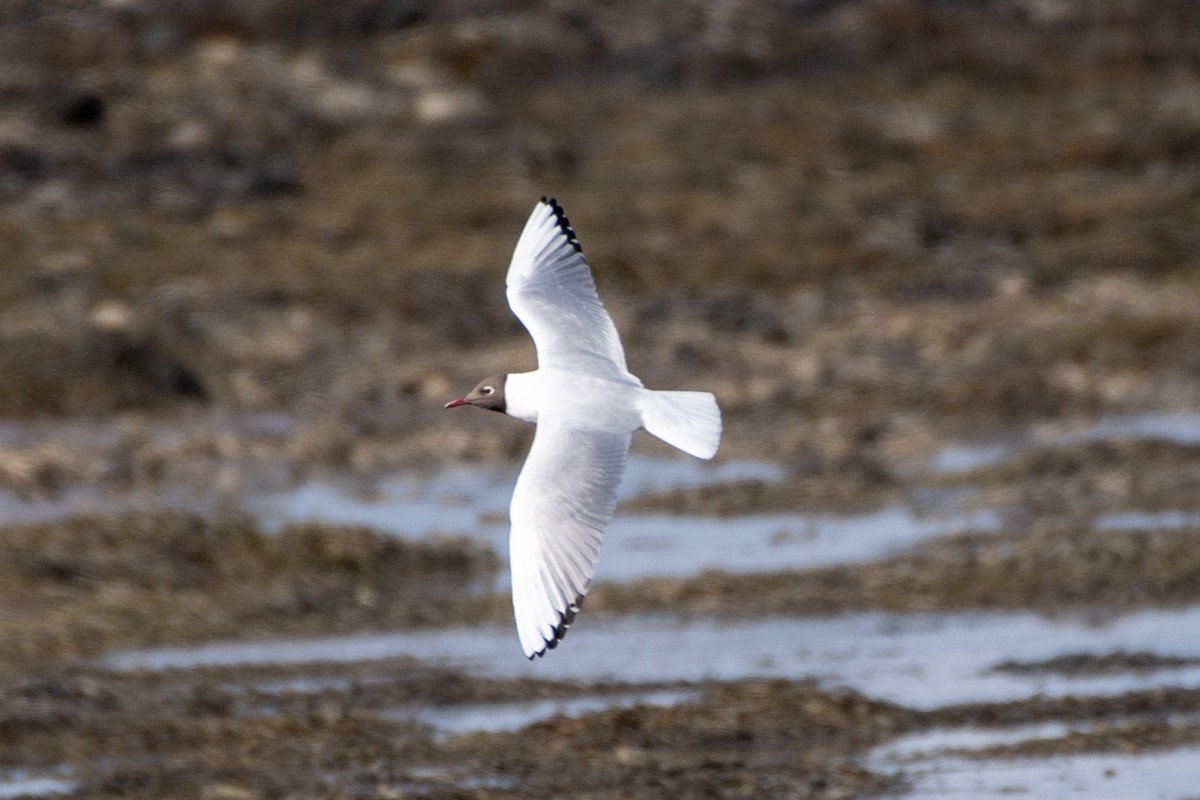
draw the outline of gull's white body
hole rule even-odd
[[[586,423],[586,427],[617,432],[631,432],[642,425],[640,407],[645,396],[651,393],[634,377],[629,375],[627,381],[544,367],[533,372],[508,374],[506,388],[507,414],[527,422],[538,423],[538,411],[543,407],[553,407],[559,398],[570,408],[572,417]]]
[[[538,353],[539,368],[535,372],[508,374],[504,390],[506,414],[538,425],[534,441],[516,484],[510,508],[510,552],[514,613],[520,642],[529,659],[555,646],[574,618],[594,574],[603,532],[615,511],[617,488],[624,470],[633,431],[641,427],[693,455],[711,459],[718,446],[721,429],[719,408],[710,393],[651,391],[628,371],[618,333],[599,299],[582,251],[560,207],[544,198],[534,210],[516,246],[506,282],[509,304],[532,336]]]

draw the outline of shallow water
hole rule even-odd
[[[923,540],[952,532],[997,530],[1000,525],[1000,515],[984,510],[958,516],[920,516],[905,507],[889,506],[878,511],[856,515],[792,514],[743,516],[730,518],[686,517],[660,515],[626,515],[615,520],[607,530],[596,580],[622,581],[645,577],[688,577],[709,569],[733,572],[773,572],[866,561],[899,552]]]
[[[103,662],[113,670],[263,663],[348,662],[405,656],[479,675],[655,684],[762,677],[814,678],[827,687],[843,686],[914,708],[1063,696],[1102,696],[1158,687],[1200,688],[1200,665],[1117,671],[1096,675],[996,672],[1003,661],[1040,661],[1065,655],[1123,651],[1200,658],[1200,608],[1150,610],[1106,617],[1073,615],[1045,616],[1027,612],[861,613],[831,617],[721,620],[654,615],[580,618],[562,647],[531,664],[522,657],[511,625],[265,642],[216,643],[194,648],[134,651],[112,654]],[[910,507],[890,506],[855,515],[776,513],[718,518],[620,512],[607,532],[596,580],[623,581],[644,577],[685,577],[710,569],[748,572],[796,569],[874,559],[944,533],[999,529],[1002,515],[990,509],[962,513],[962,495],[939,495]],[[1127,755],[978,760],[939,752],[1068,733],[1062,722],[1008,730],[942,729],[899,740],[871,755],[873,769],[904,773],[915,785],[914,797],[988,797],[1012,793],[1059,797],[1178,797],[1187,763],[1195,776],[1195,749],[1136,757]],[[370,484],[350,485],[314,480],[284,491],[249,490],[239,501],[269,529],[304,520],[366,525],[409,538],[454,532],[481,538],[506,555],[506,510],[519,465],[453,468],[434,474],[404,473]],[[469,731],[513,730],[553,715],[573,715],[632,703],[674,704],[695,698],[693,691],[659,691],[489,704],[393,709],[392,716],[428,723],[443,736]],[[965,469],[1001,460],[1022,447],[1119,436],[1156,436],[1187,443],[1200,441],[1200,414],[1110,418],[1071,435],[1033,433],[982,448],[949,448],[935,459],[934,469]],[[633,456],[620,496],[743,480],[782,481],[782,468],[753,462],[717,463]],[[41,519],[124,501],[79,494],[48,502],[0,496],[0,511]],[[1097,528],[1189,527],[1198,523],[1196,513],[1126,513],[1097,517]],[[60,778],[24,778],[23,794],[69,793],[74,784]],[[186,508],[197,499],[182,493],[153,498],[153,502]],[[342,678],[314,679],[312,690],[341,685]],[[278,688],[305,691],[305,679]],[[505,570],[491,591],[506,587]]]
[[[75,781],[58,777],[38,776],[27,770],[20,770],[7,774],[0,774],[0,800],[30,796],[53,796],[69,794],[75,790],[79,784]]]
[[[1200,749],[1189,747],[1171,750],[1133,754],[1105,752],[1073,755],[1069,757],[982,759],[958,757],[942,757],[904,767],[901,772],[912,784],[912,791],[896,797],[933,798],[940,800],[974,800],[1018,797],[1093,800],[1182,800],[1195,797],[1200,783]]]
[[[996,464],[1024,449],[1058,446],[1080,442],[1128,438],[1141,439],[1162,439],[1184,445],[1200,443],[1200,412],[1155,412],[1144,414],[1118,415],[1103,418],[1093,425],[1069,432],[1056,431],[1050,432],[1032,429],[1015,432],[998,441],[990,441],[979,444],[956,444],[943,449],[933,458],[932,467],[935,471],[950,472],[972,470]]]
[[[1200,764],[1200,747],[1190,746],[1139,754],[1105,752],[1041,757],[977,757],[971,754],[992,747],[1044,739],[1056,739],[1095,728],[1092,722],[1043,722],[1002,728],[947,727],[905,736],[875,748],[868,758],[868,767],[881,772],[902,775],[912,783],[912,792],[898,797],[961,799],[1000,797],[1108,798],[1124,800],[1131,798],[1182,798],[1195,796]]]
[[[901,737],[876,748],[872,753],[872,758],[878,761],[893,763],[926,760],[950,750],[979,750],[990,747],[1018,743],[1036,739],[1059,738],[1076,731],[1088,729],[1087,725],[1073,725],[1062,722],[1052,721],[1020,726],[993,728],[970,726],[943,727]]]
[[[967,530],[994,530],[1000,526],[999,515],[986,509],[959,515],[946,508],[925,515],[895,504],[866,514],[848,515],[794,513],[707,517],[619,512],[606,531],[596,581],[624,581],[648,577],[686,577],[711,569],[745,572],[797,569],[867,560],[893,553],[930,537]],[[354,492],[320,481],[308,482],[290,490],[246,501],[268,530],[277,530],[287,523],[318,520],[329,523],[362,525],[409,538],[452,532],[483,539],[504,559],[508,548],[507,508],[517,468],[489,467],[451,470],[434,476],[397,476],[368,491]],[[623,499],[668,488],[709,485],[736,480],[780,480],[783,471],[769,465],[746,461],[711,465],[691,459],[654,459],[633,456],[620,492]],[[508,571],[501,571],[495,589],[507,591]]]
[[[243,500],[248,510],[257,515],[267,529],[277,529],[290,522],[319,521],[336,524],[368,525],[382,531],[414,538],[436,532],[473,532],[482,528],[507,530],[507,510],[520,465],[452,467],[434,474],[402,473],[370,485],[342,486],[318,478],[285,490],[249,496]],[[743,480],[779,481],[785,474],[780,467],[760,462],[734,461],[712,464],[692,459],[654,458],[632,455],[618,492],[621,499],[672,488],[694,487]]]
[[[1100,515],[1093,520],[1093,526],[1098,530],[1160,530],[1194,528],[1200,527],[1200,513],[1196,512],[1164,511],[1166,512],[1125,512]]]
[[[664,615],[589,619],[582,617],[560,648],[531,663],[523,658],[510,625],[264,642],[216,643],[198,647],[128,651],[111,655],[102,662],[112,669],[164,669],[216,665],[369,660],[408,656],[486,676],[663,683],[709,679],[734,680],[751,677],[815,678],[827,686],[850,686],[866,694],[921,709],[972,701],[1008,701],[1039,695],[1108,695],[1159,686],[1200,687],[1200,666],[1082,676],[996,672],[992,667],[1006,660],[1037,661],[1067,654],[1142,651],[1186,657],[1200,657],[1200,608],[1139,611],[1101,621],[1066,615],[1051,618],[1029,613],[988,612],[909,614],[864,613],[823,618],[769,618],[724,623],[709,619],[679,620]]]
[[[127,500],[106,498],[96,492],[82,489],[66,491],[53,498],[25,497],[5,489],[0,489],[0,516],[6,523],[15,524],[44,522],[76,515],[99,513],[117,513],[132,506]]]
[[[1200,412],[1157,412],[1145,414],[1117,415],[1103,418],[1090,428],[1084,431],[1081,438],[1089,440],[1123,438],[1145,438],[1162,439],[1180,444],[1200,444]]]

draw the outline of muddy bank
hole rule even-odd
[[[180,513],[150,512],[110,516],[76,517],[47,523],[5,527],[0,536],[0,609],[1,672],[7,677],[24,673],[33,665],[96,655],[116,647],[191,642],[215,638],[283,635],[386,626],[446,624],[443,603],[460,610],[454,620],[467,621],[484,603],[460,597],[473,580],[491,579],[499,565],[493,550],[456,537],[412,543],[364,529],[292,525],[276,535],[265,535],[243,516],[206,518]]]
[[[872,430],[885,452],[909,449],[943,432],[975,431],[1025,420],[1191,405],[1198,391],[1192,345],[1200,329],[1194,282],[1197,93],[1190,5],[1140,3],[1101,11],[1084,2],[1042,6],[839,2],[730,15],[710,7],[540,10],[522,3],[484,15],[469,4],[391,15],[366,2],[347,9],[210,4],[205,13],[135,4],[118,9],[53,3],[38,13],[12,10],[1,34],[8,113],[0,127],[0,239],[14,266],[1,277],[0,409],[9,417],[177,413],[199,405],[235,410],[284,410],[299,418],[297,460],[366,467],[426,459],[511,458],[525,447],[524,432],[437,413],[439,403],[500,365],[529,368],[533,352],[502,301],[503,266],[521,223],[537,195],[558,194],[573,217],[637,370],[650,385],[715,389],[727,413],[729,451],[836,466]]]
[[[90,674],[46,677],[7,689],[0,729],[6,752],[25,765],[66,766],[78,784],[73,796],[269,797],[292,792],[370,796],[417,793],[429,797],[558,797],[565,793],[611,798],[668,790],[686,797],[796,796],[836,799],[892,785],[892,780],[868,773],[847,757],[914,723],[911,713],[849,693],[828,694],[806,683],[765,682],[701,687],[699,701],[666,708],[640,705],[573,718],[557,716],[515,732],[471,733],[436,739],[430,726],[405,720],[404,710],[415,704],[434,705],[496,697],[585,691],[612,691],[614,687],[496,684],[481,692],[482,682],[401,665],[387,669],[382,682],[354,680],[342,690],[247,692],[236,685],[248,677],[242,672],[183,673],[149,677]]]
[[[1200,727],[1188,715],[1200,709],[1200,693],[1195,690],[1157,690],[1150,692],[1131,692],[1111,697],[1075,697],[1056,700],[1039,698],[1017,703],[968,705],[942,708],[930,715],[941,724],[952,726],[981,725],[997,728],[1026,726],[1035,722],[1052,722],[1068,723],[1062,735],[1035,736],[1008,744],[956,751],[951,743],[944,753],[982,759],[1056,755],[1087,752],[1135,752],[1171,749],[1195,743],[1200,737]]]
[[[1186,605],[1200,601],[1200,552],[1195,545],[1195,529],[1156,531],[1103,531],[1052,524],[1015,534],[985,534],[944,537],[916,548],[914,552],[867,563],[787,573],[745,575],[711,572],[689,580],[655,579],[596,586],[588,596],[588,612],[628,613],[640,609],[665,608],[703,614],[828,614],[860,609],[917,611],[966,609],[1107,610],[1162,605]]]
[[[533,367],[533,348],[503,302],[503,272],[520,226],[538,195],[556,194],[569,212],[637,373],[652,387],[714,390],[726,415],[722,457],[768,460],[782,477],[665,489],[629,501],[620,512],[719,517],[965,504],[994,514],[995,530],[965,531],[875,560],[784,572],[715,573],[597,584],[582,619],[678,610],[684,619],[793,622],[866,610],[1032,609],[1045,614],[1184,607],[1200,601],[1195,519],[1200,448],[1168,437],[1035,442],[964,469],[935,467],[946,447],[1042,426],[1076,429],[1116,413],[1195,410],[1199,389],[1200,20],[1190,2],[888,2],[626,5],[318,2],[12,3],[0,12],[0,368],[0,510],[43,515],[0,527],[0,769],[65,768],[77,795],[247,800],[288,795],[378,797],[726,796],[830,798],[902,793],[904,777],[872,765],[864,754],[899,735],[959,724],[1016,730],[992,755],[1135,751],[1195,743],[1195,689],[1164,684],[1152,692],[911,710],[805,682],[740,681],[656,688],[697,692],[666,708],[647,703],[539,720],[521,730],[450,735],[395,709],[605,695],[647,687],[484,679],[401,662],[112,675],[80,661],[116,648],[509,622],[509,599],[495,590],[498,555],[465,539],[403,543],[373,530],[308,525],[266,535],[241,504],[252,493],[331,476],[365,487],[405,469],[428,473],[448,464],[511,463],[524,456],[532,431],[512,421],[440,409],[484,374]],[[1148,644],[1123,656],[1083,651],[1019,660],[1000,647],[991,662],[1023,675],[1185,673],[1196,665]],[[1071,727],[1028,734],[1013,726],[1049,721]],[[796,544],[806,529],[788,524],[777,541]],[[642,436],[639,453],[667,452]]]
[[[1141,437],[1131,434],[1101,441],[1064,441],[1055,446],[1042,446],[1013,454],[997,463],[929,477],[929,485],[945,487],[969,487],[979,490],[979,503],[1019,509],[1030,515],[1060,515],[1084,518],[1107,512],[1134,511],[1138,512],[1195,511],[1200,487],[1200,446],[1153,436]]]
[[[615,694],[648,687],[481,679],[396,661],[331,669],[320,667],[215,668],[146,674],[66,670],[13,685],[4,690],[0,729],[6,752],[26,766],[55,769],[77,783],[72,796],[269,797],[288,792],[366,796],[416,793],[427,797],[555,797],[580,792],[596,797],[645,796],[666,789],[686,797],[832,797],[895,796],[905,788],[902,776],[871,773],[860,765],[865,752],[898,736],[969,728],[1018,732],[1033,723],[1056,723],[1067,730],[1062,736],[1038,736],[994,748],[942,752],[980,758],[1166,749],[1197,740],[1197,726],[1167,718],[1200,708],[1196,690],[1133,692],[1106,698],[1031,699],[1023,702],[970,704],[917,712],[866,699],[850,691],[820,691],[809,682],[755,681],[693,685],[694,697],[665,707],[642,703],[579,716],[552,714],[519,730],[438,734],[438,713],[483,701]]]
[[[508,622],[509,598],[491,593],[499,558],[487,545],[462,539],[402,540],[365,529],[313,525],[287,527],[278,535],[265,535],[244,518],[207,519],[180,513],[162,512],[81,518],[6,528],[0,543],[8,567],[0,599],[7,611],[4,635],[7,669],[17,670],[26,662],[94,654],[113,648],[196,642],[211,639]],[[1087,527],[1043,525],[1024,533],[943,536],[902,555],[860,563],[788,573],[704,573],[688,578],[601,582],[588,594],[586,615],[671,612],[720,616],[809,615],[873,609],[913,611],[971,609],[1124,609],[1200,602],[1200,567],[1191,530],[1097,532]]]
[[[501,557],[486,541],[444,536],[409,541],[364,528],[314,524],[285,526],[279,534],[265,534],[244,514],[231,512],[208,517],[183,512],[145,511],[77,517],[5,527],[0,542],[6,568],[0,591],[7,670],[20,671],[22,664],[98,653],[120,647],[193,643],[206,640],[509,622],[510,599],[494,592]],[[806,616],[867,610],[914,611],[977,609],[1116,610],[1193,604],[1200,601],[1200,564],[1193,527],[1137,530],[1099,529],[1085,523],[1050,516],[1021,529],[936,536],[898,555],[796,571],[700,572],[682,577],[601,581],[588,593],[586,616],[663,612],[719,617]]]

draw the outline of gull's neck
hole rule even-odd
[[[508,415],[530,423],[536,423],[538,418],[539,376],[538,371],[508,374],[505,383],[505,411]]]

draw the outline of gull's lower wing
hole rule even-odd
[[[599,299],[590,270],[577,240],[561,207],[552,199],[542,198],[533,211],[517,243],[507,276],[507,295],[510,306],[529,332],[538,350],[538,366],[628,376],[624,352],[615,326]]]
[[[541,414],[530,453],[516,483],[511,505],[510,556],[514,613],[518,634],[526,656],[532,659],[555,646],[573,620],[593,577],[603,534],[617,505],[617,489],[624,471],[632,434],[582,430],[555,420],[552,414]]]

